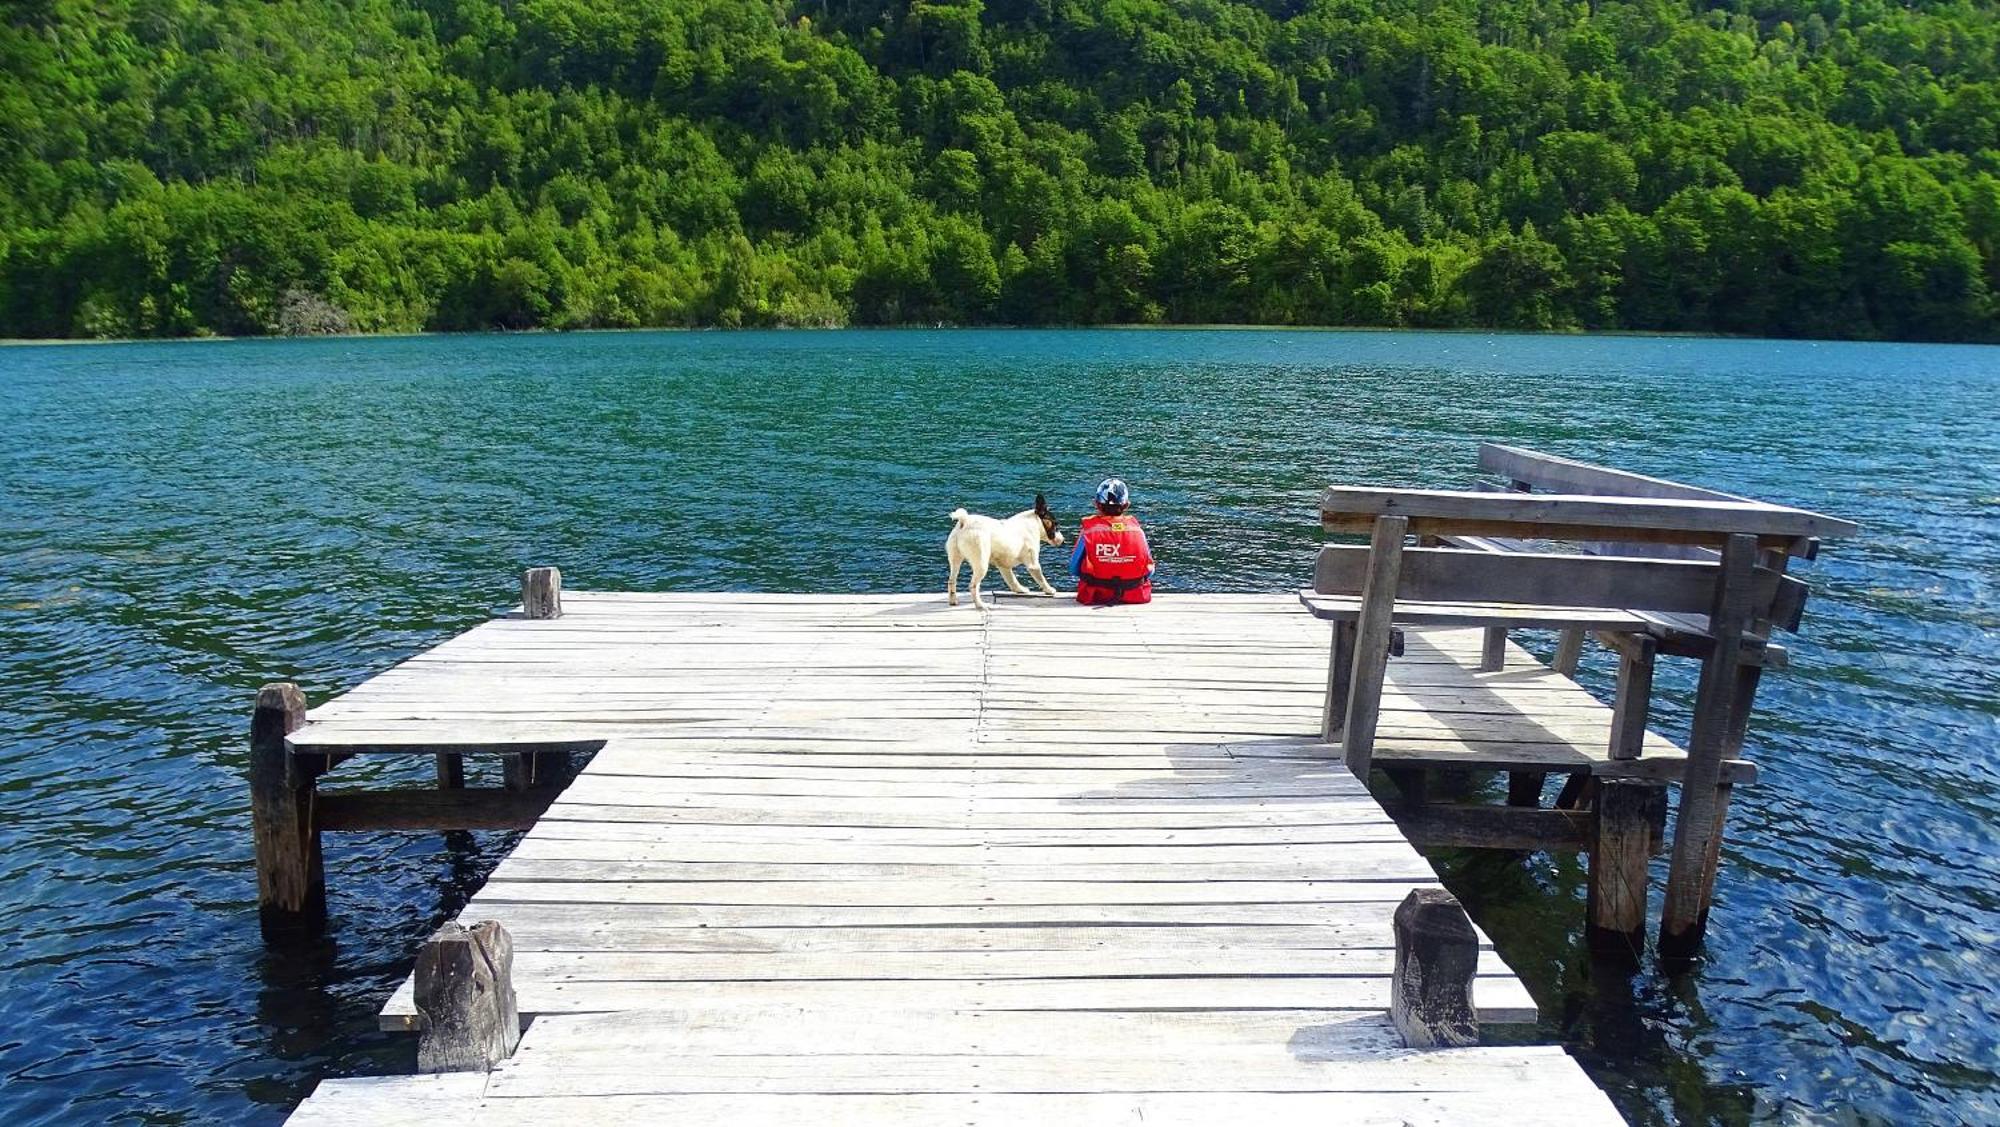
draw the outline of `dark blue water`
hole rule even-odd
[[[1295,588],[1311,566],[1317,491],[1330,481],[1459,486],[1470,479],[1476,439],[1504,440],[1829,511],[1867,526],[1806,570],[1817,591],[1789,674],[1766,682],[1749,749],[1765,780],[1738,793],[1705,966],[1683,980],[1610,974],[1581,951],[1581,868],[1575,860],[1441,853],[1440,865],[1544,1003],[1546,1022],[1637,1122],[2000,1122],[2000,591],[2000,349],[1668,339],[1291,332],[1100,331],[593,335],[0,348],[0,1122],[276,1120],[322,1076],[409,1070],[412,1046],[373,1030],[373,1014],[430,928],[453,912],[507,848],[499,835],[343,835],[330,841],[331,939],[318,950],[269,955],[256,936],[243,777],[246,707],[260,682],[294,677],[319,701],[510,602],[519,566],[556,562],[579,588],[897,591],[937,586],[945,515],[955,506],[1006,512],[1045,490],[1072,525],[1097,478],[1114,471],[1132,482],[1171,587],[1202,590]],[[1682,729],[1692,685],[1678,672],[1662,689],[1662,725]]]

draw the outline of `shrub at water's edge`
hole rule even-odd
[[[1973,1],[1904,4],[1870,0],[1611,0],[1593,5],[1545,0],[796,0],[272,0],[20,0],[0,11],[0,336],[139,336],[685,325],[1196,322],[1703,331],[1793,336],[2000,340],[2000,9]]]

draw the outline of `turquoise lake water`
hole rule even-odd
[[[323,1076],[409,1071],[412,1042],[374,1031],[374,1014],[431,928],[454,912],[508,848],[507,835],[339,835],[328,842],[333,927],[320,948],[273,955],[257,939],[244,778],[246,709],[260,682],[295,678],[319,701],[509,604],[520,566],[559,563],[570,585],[591,589],[893,591],[939,587],[949,510],[1013,511],[1044,490],[1071,530],[1101,475],[1130,481],[1171,590],[1287,590],[1304,581],[1317,542],[1317,490],[1332,482],[1459,486],[1471,480],[1477,439],[1508,441],[1845,515],[1866,528],[1801,571],[1816,589],[1789,673],[1766,681],[1748,748],[1765,779],[1737,793],[1705,965],[1680,980],[1594,968],[1581,945],[1582,871],[1576,859],[1440,853],[1439,866],[1543,1004],[1542,1037],[1567,1043],[1634,1122],[2000,1123],[2000,348],[1398,333],[1139,330],[628,334],[0,348],[0,1122],[275,1122]],[[1660,725],[1684,733],[1692,673],[1673,669],[1659,689]],[[345,780],[426,769],[345,765]],[[1608,690],[1610,662],[1594,653],[1584,678]]]

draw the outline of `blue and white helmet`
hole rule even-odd
[[[1122,479],[1112,477],[1104,480],[1096,489],[1096,500],[1098,504],[1117,506],[1129,505],[1130,496],[1128,487]]]

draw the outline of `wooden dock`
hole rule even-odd
[[[942,597],[563,593],[559,619],[501,618],[441,644],[318,708],[288,738],[293,796],[345,754],[438,754],[445,810],[461,757],[508,753],[513,790],[535,824],[460,916],[500,922],[513,939],[512,985],[526,1030],[515,1053],[491,1071],[327,1081],[297,1110],[295,1123],[709,1122],[847,1124],[1620,1123],[1609,1101],[1558,1046],[1409,1048],[1390,1019],[1397,905],[1436,875],[1322,735],[1329,630],[1285,595],[1163,595],[1151,607],[1085,609],[1067,600],[1005,599],[990,613],[946,606]],[[1481,673],[1481,631],[1412,629],[1383,696],[1376,759],[1514,754],[1560,772],[1603,752],[1610,710],[1512,647],[1505,669]],[[1481,1022],[1529,1021],[1534,1003],[1481,934],[1473,1002]],[[410,801],[327,794],[308,799],[341,826],[418,824]],[[533,786],[548,757],[602,745],[559,795]],[[385,1028],[417,1028],[417,1004],[408,983],[383,1008]]]

